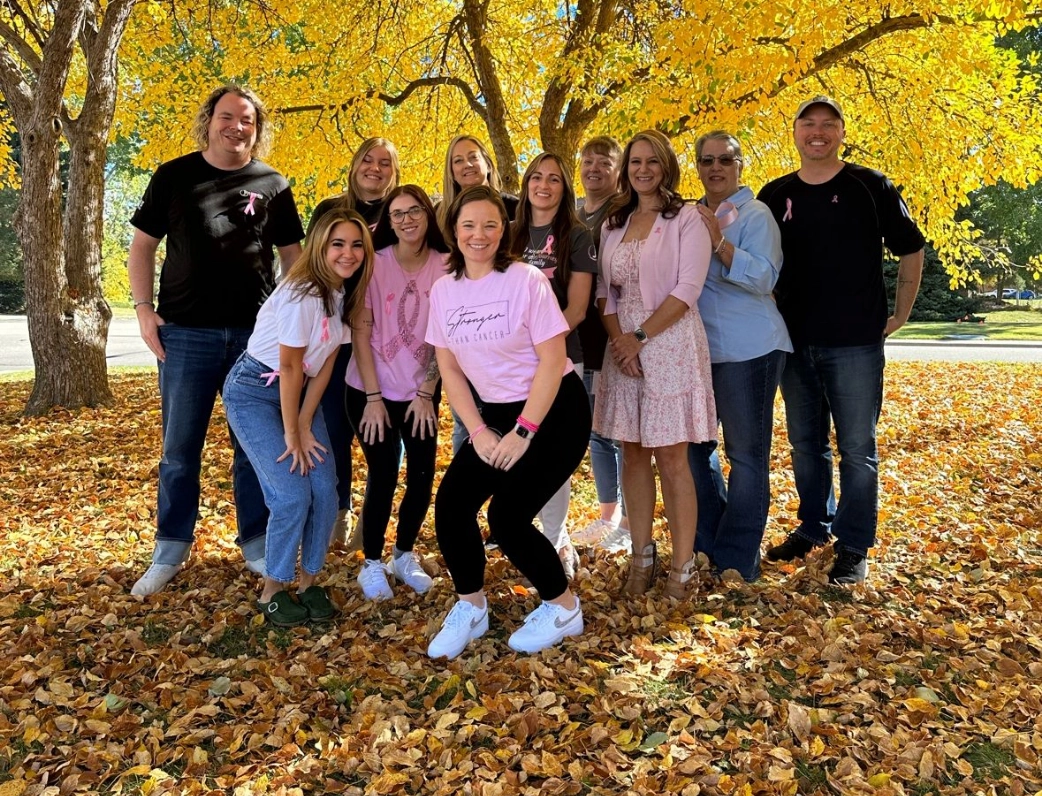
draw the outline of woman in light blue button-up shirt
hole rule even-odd
[[[711,467],[715,443],[693,443],[688,452],[699,501],[696,551],[706,553],[719,573],[734,568],[748,581],[759,577],[760,549],[770,503],[769,471],[774,401],[786,353],[793,351],[787,329],[771,295],[782,266],[781,234],[768,207],[755,199],[751,189],[740,185],[743,163],[740,141],[728,132],[712,131],[696,141],[698,172],[706,193],[697,206],[711,237],[713,252],[709,273],[698,304],[710,347],[714,394],[731,473],[725,488],[718,466]]]

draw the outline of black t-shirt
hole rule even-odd
[[[353,209],[361,215],[371,231],[376,227],[385,199],[370,201],[358,199]],[[346,193],[322,200],[315,208],[307,226],[307,233],[309,234],[321,216],[333,209],[341,206],[346,207],[347,197]]]
[[[596,301],[596,288],[591,293],[591,299],[586,316],[577,328],[584,358],[583,362],[585,370],[601,370],[608,338]],[[590,229],[595,245],[599,251],[601,229],[611,202],[606,200],[594,213],[586,214],[583,200],[578,201],[578,217]]]
[[[758,198],[769,206],[781,230],[784,265],[774,293],[794,344],[802,345],[839,346],[866,345],[881,341],[889,311],[882,271],[883,244],[897,257],[923,249],[925,241],[894,184],[879,172],[847,162],[838,174],[824,184],[807,184],[795,172],[770,182],[760,191]]]
[[[254,159],[242,169],[227,171],[211,166],[199,151],[165,163],[156,170],[130,223],[153,238],[166,238],[166,256],[161,269],[157,313],[169,322],[195,327],[253,327],[258,310],[275,286],[273,248],[298,243],[304,236],[288,181],[268,165]]]
[[[563,287],[555,275],[558,261],[557,256],[559,245],[554,238],[551,224],[539,227],[529,226],[529,239],[521,260],[540,269],[548,279],[563,311],[568,305],[567,288]],[[576,226],[571,230],[569,244],[569,273],[597,274],[598,270],[596,251],[590,231],[582,226]],[[572,330],[566,337],[566,348],[568,356],[574,364],[583,362],[583,350],[576,330]]]

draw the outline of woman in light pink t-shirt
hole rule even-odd
[[[508,639],[511,649],[533,653],[583,631],[582,611],[576,596],[570,591],[560,558],[551,542],[533,525],[534,516],[580,464],[589,436],[591,417],[585,390],[566,355],[565,340],[569,328],[548,280],[534,267],[509,258],[507,212],[497,193],[485,185],[465,189],[452,203],[444,229],[450,245],[450,274],[434,284],[426,340],[434,345],[448,400],[466,426],[470,441],[458,450],[443,478],[434,504],[437,539],[459,598],[427,650],[431,658],[453,658],[488,630],[488,607],[484,592],[485,551],[476,515],[488,500],[488,525],[505,555],[534,585],[543,601]]]
[[[346,409],[367,460],[368,478],[362,513],[364,563],[357,579],[366,599],[377,600],[393,597],[389,575],[422,595],[432,584],[413,548],[431,502],[436,454],[440,378],[433,347],[424,341],[428,320],[430,290],[434,282],[445,275],[446,244],[436,224],[432,203],[421,188],[407,184],[391,191],[377,223],[376,238],[395,241],[377,253],[373,276],[368,286],[360,324],[354,335],[354,352],[347,371]],[[389,567],[382,563],[385,535],[397,486],[403,444],[406,456],[406,487],[398,512],[396,539]]]

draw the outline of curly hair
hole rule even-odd
[[[227,84],[213,91],[202,104],[198,110],[192,124],[191,135],[202,152],[209,148],[209,128],[214,115],[216,106],[222,97],[228,94],[234,94],[253,104],[256,116],[256,137],[250,155],[256,158],[263,158],[270,150],[272,139],[272,132],[268,112],[258,96],[251,89],[235,84]]]

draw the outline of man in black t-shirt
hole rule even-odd
[[[303,230],[287,180],[258,159],[270,139],[266,112],[255,94],[245,88],[226,86],[213,92],[201,107],[192,130],[201,150],[159,166],[132,220],[135,231],[128,262],[130,284],[142,337],[158,359],[164,449],[159,467],[157,538],[151,566],[131,589],[134,595],[150,595],[162,589],[183,567],[191,551],[198,512],[202,450],[214,403],[229,369],[246,346],[260,307],[275,286],[274,248],[285,270],[300,255]],[[249,570],[264,576],[264,544],[268,514],[257,477],[233,434],[234,461],[233,484],[240,546]],[[166,256],[160,272],[158,306],[152,302],[157,246],[166,237]]]
[[[771,208],[781,230],[785,266],[774,291],[795,350],[788,359],[781,381],[799,503],[799,526],[782,543],[767,550],[767,560],[786,561],[805,556],[812,548],[826,544],[831,533],[836,540],[830,583],[854,583],[866,579],[868,550],[875,544],[878,509],[878,462],[876,430],[882,398],[885,337],[900,328],[907,320],[916,297],[922,272],[924,239],[895,186],[880,172],[842,161],[838,154],[846,132],[841,108],[834,100],[820,95],[799,105],[794,124],[794,140],[801,159],[801,168],[766,185],[757,197]],[[883,244],[900,259],[894,315],[888,316],[882,267]],[[840,459],[839,502],[834,501],[831,447],[829,443],[830,420],[835,426]]]

